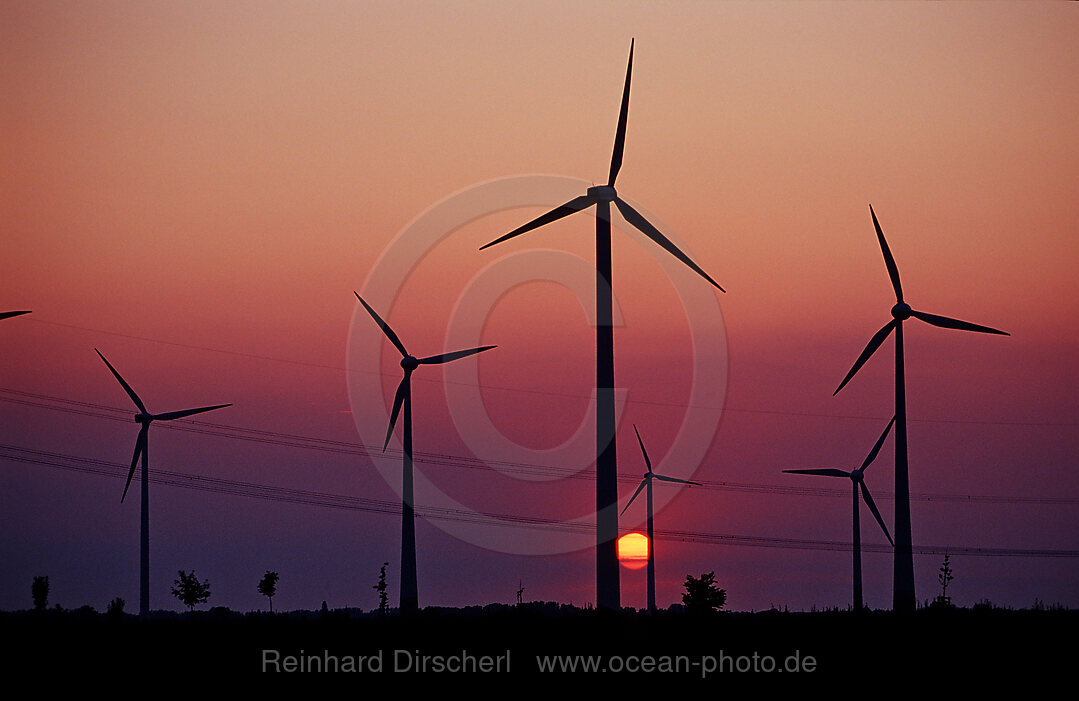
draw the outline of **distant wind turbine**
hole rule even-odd
[[[899,611],[913,611],[916,607],[910,514],[903,339],[903,321],[912,317],[938,327],[994,334],[1010,335],[996,329],[950,318],[913,310],[904,300],[897,267],[871,205],[872,220],[896,297],[896,303],[891,310],[892,319],[873,336],[833,395],[840,391],[894,330],[895,334],[895,416],[896,428],[895,451],[895,538],[893,584],[893,609]]]
[[[141,399],[107,359],[95,347],[95,351],[99,355],[139,410],[133,419],[142,426],[137,437],[133,458],[121,500],[124,501],[140,457],[142,457],[141,485],[140,564],[140,615],[144,617],[149,613],[149,529],[148,506],[148,429],[154,420],[171,420],[230,406],[226,404],[155,414],[150,413]]]
[[[632,40],[611,164],[607,184],[588,188],[586,194],[578,197],[483,246],[482,250],[592,206],[596,206],[597,323],[596,327],[597,353],[597,605],[602,608],[620,609],[619,576],[616,542],[618,535],[617,487],[617,462],[615,442],[614,354],[613,350],[611,236],[610,203],[614,204],[628,222],[718,289],[725,290],[635,209],[619,197],[614,186],[622,164],[628,111],[633,53]]]
[[[8,318],[26,314],[31,313],[31,311],[28,310],[24,311],[18,311],[0,312],[0,320]]]
[[[895,420],[893,417],[860,467],[850,472],[830,468],[820,469],[782,470],[787,473],[849,478],[853,486],[853,586],[855,611],[862,611],[863,607],[860,544],[859,491],[863,500],[869,508],[889,541],[894,547],[894,543],[864,481],[864,472],[876,458]]]
[[[655,569],[653,519],[653,502],[652,481],[656,479],[667,482],[700,486],[700,483],[661,475],[654,473],[645,447],[635,425],[634,430],[641,448],[647,470],[642,481],[624,508],[622,514],[629,508],[642,489],[646,489],[647,524],[648,551],[647,568],[647,605],[649,613],[654,613],[656,609],[655,596]]]
[[[412,409],[411,404],[411,375],[418,366],[443,364],[479,353],[497,347],[492,345],[447,353],[418,359],[408,353],[399,338],[389,326],[358,294],[354,292],[358,299],[402,356],[401,365],[404,371],[404,376],[397,389],[384,444],[385,451],[403,406],[403,426],[402,529],[402,566],[399,607],[402,612],[409,613],[418,610],[413,477]]]

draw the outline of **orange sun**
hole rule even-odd
[[[617,540],[617,556],[621,564],[628,569],[640,569],[647,564],[649,549],[649,540],[642,534],[633,532],[625,535]]]

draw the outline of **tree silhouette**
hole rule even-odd
[[[380,576],[377,584],[372,587],[379,592],[379,611],[380,615],[385,616],[388,610],[388,602],[386,576],[386,569],[389,563],[385,561],[380,570]]]
[[[695,614],[712,612],[723,607],[726,601],[726,591],[719,588],[715,583],[714,571],[703,574],[698,579],[688,574],[684,585],[686,592],[681,596],[687,611]]]
[[[950,555],[946,552],[942,565],[939,569],[938,574],[938,581],[942,587],[942,591],[936,602],[942,606],[951,606],[950,598],[946,594],[946,590],[948,585],[953,578],[952,571],[950,564]]]
[[[180,570],[172,588],[171,593],[185,604],[191,611],[195,605],[206,602],[210,595],[210,584],[208,580],[200,582],[195,575],[194,569],[189,574]]]
[[[111,600],[107,606],[107,615],[114,620],[122,619],[123,615],[123,610],[126,602],[122,597],[117,597]]]
[[[32,597],[35,610],[40,611],[44,611],[47,606],[49,589],[49,585],[48,576],[34,576],[32,586]]]
[[[276,592],[276,585],[279,579],[278,572],[266,571],[262,579],[259,583],[257,587],[258,592],[263,595],[268,597],[269,601],[269,609],[272,613],[272,599]]]

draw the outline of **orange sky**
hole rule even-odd
[[[90,349],[99,347],[165,410],[225,400],[237,405],[220,423],[356,441],[342,368],[356,301],[383,250],[412,219],[453,193],[496,178],[534,173],[605,180],[630,37],[637,41],[621,194],[647,208],[729,292],[718,297],[728,340],[729,408],[880,418],[888,414],[890,343],[841,397],[829,396],[871,334],[887,320],[890,290],[867,210],[872,202],[894,252],[912,306],[1009,330],[1012,338],[990,339],[921,328],[909,331],[912,415],[945,421],[1067,423],[1063,430],[960,424],[953,434],[912,435],[912,449],[950,457],[958,444],[994,452],[933,483],[923,466],[913,490],[1075,495],[1076,375],[1079,201],[1074,193],[1079,157],[1079,9],[1059,3],[621,3],[117,2],[95,3],[4,2],[0,7],[0,231],[0,309],[34,309],[32,316],[0,322],[0,387],[115,406],[127,403]],[[533,396],[484,392],[506,434],[535,448],[559,443],[576,427],[592,377],[592,340],[579,302],[548,282],[515,290],[492,310],[483,341],[501,346],[479,365],[485,384],[566,394],[542,422]],[[627,321],[617,337],[619,382],[633,393],[626,420],[650,424],[657,455],[673,441],[688,392],[689,323],[647,242],[622,228],[614,237],[615,289]],[[565,250],[592,261],[591,218],[581,215],[490,252],[475,249],[539,212],[532,207],[479,217],[428,252],[385,315],[417,353],[442,351],[448,318],[472,277],[500,257],[538,247]],[[781,469],[860,459],[880,428],[873,420],[825,421],[726,413],[703,478],[798,486]],[[805,523],[789,517],[795,503],[832,539],[849,538],[849,505],[835,498],[728,503],[729,494],[688,492],[675,501],[667,527],[791,536]],[[50,436],[54,412],[4,405],[5,442],[124,462],[135,434],[121,425],[99,438],[93,419]],[[291,459],[229,445],[231,466],[217,469],[352,494],[361,464],[300,476],[273,465]],[[914,540],[985,546],[972,523],[1030,520],[1022,511],[924,515]],[[763,577],[786,583],[776,550],[708,549],[681,554],[660,605],[676,601],[680,576],[731,552],[733,562],[769,558]],[[75,476],[64,485],[76,499],[83,479],[108,495],[99,517],[116,519],[117,557],[134,556],[135,507],[118,512],[110,480]],[[1021,546],[1076,549],[1073,505],[1051,515]],[[427,447],[460,451],[433,372]],[[840,576],[797,604],[845,602],[847,555],[831,553]],[[364,574],[397,552],[393,517],[368,514],[391,542],[356,565]],[[0,608],[17,607],[32,572],[18,570],[0,583]],[[43,545],[19,562],[62,571],[62,548]],[[514,563],[544,583],[545,598],[569,598],[541,563]],[[587,552],[570,567],[578,604],[587,598],[591,577]],[[5,500],[17,485],[30,501],[46,498],[4,462]],[[640,473],[631,432],[620,431],[623,476]],[[730,594],[732,605],[763,606],[792,590],[769,579],[775,597]],[[991,590],[1022,605],[1037,595],[1040,581]],[[386,400],[397,382],[391,347],[382,345]],[[1076,565],[1067,559],[1067,574],[1044,587],[1074,595]],[[1026,456],[1033,483],[1010,481],[1014,456]],[[889,588],[882,560],[877,591],[872,603],[884,605]],[[643,584],[627,576],[624,597],[643,598]],[[711,521],[713,497],[734,520]],[[978,575],[998,583],[1014,575],[989,568]],[[425,598],[464,603],[456,590]],[[783,511],[782,525],[760,516]],[[887,464],[878,489],[891,488]],[[797,553],[808,567],[820,554]],[[203,457],[213,446],[185,446]]]

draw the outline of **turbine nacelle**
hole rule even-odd
[[[137,423],[147,425],[154,420],[155,417],[151,414],[147,413],[136,413],[133,420]]]
[[[609,185],[601,185],[588,188],[587,192],[587,196],[597,201],[614,202],[617,198],[617,193],[614,187]]]
[[[378,314],[358,293],[354,294],[389,340],[402,355],[400,365],[404,371],[404,375],[398,387],[394,400],[383,449],[385,451],[402,407],[407,403],[411,408],[410,389],[410,380],[412,372],[421,365],[439,365],[473,355],[497,347],[495,346],[486,346],[430,356],[420,359],[408,353],[398,336]],[[406,461],[410,463],[412,455],[406,450]],[[406,428],[410,441],[411,429]]]
[[[904,302],[899,302],[892,307],[891,314],[897,320],[902,321],[910,318],[913,312],[912,308]]]

